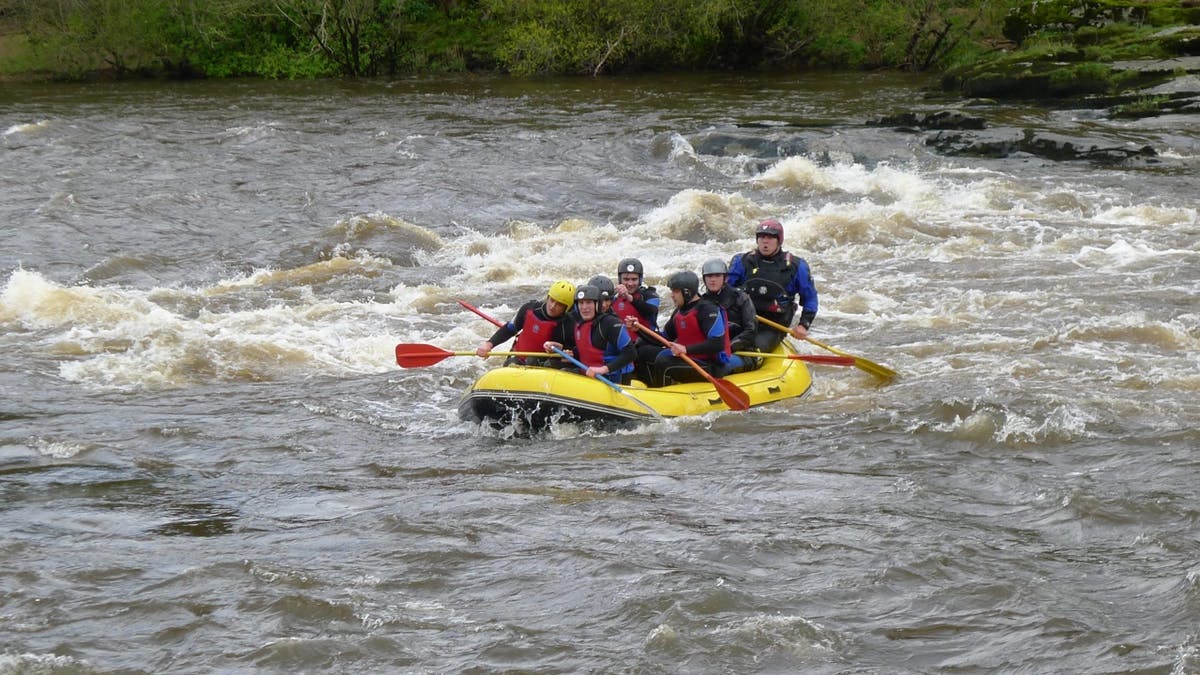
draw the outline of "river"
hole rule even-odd
[[[862,673],[1085,672],[1200,673],[1200,223],[1196,198],[1200,137],[1194,117],[1112,122],[1095,113],[998,104],[975,111],[1010,125],[1151,144],[1158,160],[1125,166],[1014,157],[939,157],[914,134],[867,123],[887,113],[944,108],[927,79],[890,74],[718,75],[521,81],[471,75],[376,82],[189,82],[4,86],[0,94],[0,393],[0,673],[215,672]],[[559,424],[527,438],[458,421],[456,399],[494,361],[459,356],[425,368],[398,369],[392,351],[398,341],[471,351],[494,327],[457,305],[461,298],[505,319],[559,278],[582,282],[631,255],[643,260],[650,283],[752,247],[754,223],[771,215],[785,223],[785,247],[809,260],[822,298],[813,337],[901,373],[886,386],[856,368],[813,365],[814,389],[805,399],[610,432]]]

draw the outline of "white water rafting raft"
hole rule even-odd
[[[713,383],[706,381],[651,388],[639,381],[617,387],[574,371],[540,367],[504,366],[484,373],[461,398],[458,410],[461,419],[499,426],[514,424],[538,429],[556,422],[597,422],[606,426],[627,426],[656,419],[693,416],[730,409]],[[765,358],[763,366],[757,370],[729,375],[720,380],[745,392],[749,406],[759,406],[786,399],[802,397],[811,389],[812,379],[807,363],[787,357],[796,353],[787,345],[780,345],[774,358]]]

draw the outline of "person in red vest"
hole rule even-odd
[[[567,350],[574,347],[574,322],[568,311],[574,303],[576,289],[572,283],[560,280],[551,285],[544,300],[535,300],[526,303],[519,308],[513,320],[498,328],[488,340],[480,344],[475,353],[481,357],[486,357],[498,345],[516,336],[513,352],[552,352],[551,345]],[[512,356],[505,361],[505,365],[516,364],[521,365],[562,366],[560,359]]]
[[[618,277],[611,309],[629,328],[633,320],[653,329],[657,329],[660,299],[654,287],[644,285],[644,272],[642,263],[636,258],[625,258],[618,263]],[[637,341],[640,337],[635,329],[629,329],[631,338]]]
[[[574,330],[575,356],[588,367],[584,374],[590,377],[605,375],[612,381],[628,385],[632,378],[635,350],[634,343],[629,337],[622,322],[614,314],[602,310],[602,291],[591,284],[579,287],[576,292],[575,305],[579,315]]]
[[[705,378],[679,356],[686,355],[714,377],[723,376],[730,360],[730,338],[723,310],[717,305],[701,296],[699,292],[700,278],[692,271],[682,271],[674,274],[667,280],[676,309],[662,329],[662,333],[671,343],[669,349],[661,349],[651,365],[651,386],[663,386],[673,383],[701,381]]]

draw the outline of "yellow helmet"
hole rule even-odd
[[[560,280],[552,284],[548,292],[548,297],[564,305],[569,309],[573,306],[575,299],[575,286],[570,282],[564,280]]]

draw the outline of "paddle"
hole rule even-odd
[[[477,308],[463,300],[456,300],[463,307],[469,310],[498,327],[503,327],[505,324],[483,312]]]
[[[447,358],[454,356],[477,356],[475,351],[448,351],[429,344],[409,343],[401,343],[396,345],[395,352],[398,365],[405,368],[423,367],[433,365]],[[526,356],[546,358],[557,358],[556,356],[542,352],[499,352],[493,351],[488,356]]]
[[[839,350],[810,337],[804,339],[812,344],[838,355],[853,358],[855,367],[870,373],[883,380],[890,380],[897,376],[896,371],[861,357],[855,356]],[[786,334],[790,334],[790,329],[781,324],[760,316],[756,318],[761,322]]]
[[[650,406],[638,399],[618,385],[600,374],[596,374],[595,378],[601,381],[613,389],[620,394],[628,398],[650,413],[653,417],[662,422],[662,416]],[[555,353],[585,371],[589,367],[566,352],[556,347],[551,347]]]
[[[748,351],[738,351],[734,354],[741,356],[764,358],[783,358],[825,365],[846,366],[855,366],[854,357],[835,355],[797,354],[782,354]]]
[[[714,386],[722,401],[732,410],[742,411],[749,409],[749,396],[735,384],[716,377],[706,371],[687,355],[683,353],[680,357]],[[634,326],[640,331],[669,348],[671,344],[669,340],[638,322],[634,322]]]

